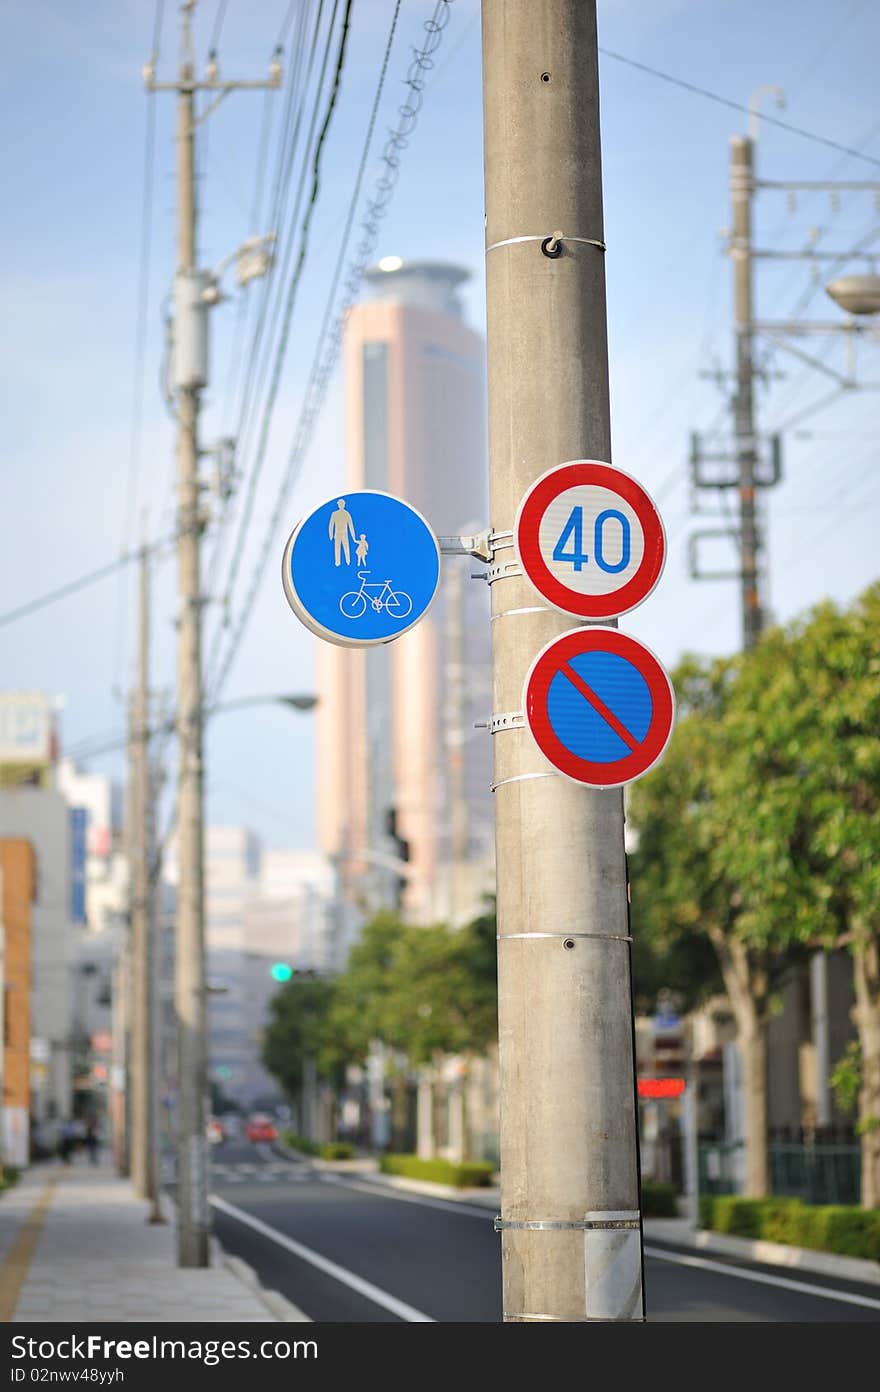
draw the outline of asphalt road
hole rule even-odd
[[[316,1322],[374,1322],[381,1321],[498,1322],[501,1318],[499,1239],[493,1229],[493,1210],[384,1188],[366,1178],[322,1172],[276,1153],[273,1147],[241,1141],[212,1147],[211,1191],[214,1230],[226,1250],[252,1265],[265,1288],[278,1290]],[[880,1285],[860,1284],[683,1249],[647,1239],[645,1245],[645,1287],[649,1321],[734,1321],[775,1322],[880,1321]]]

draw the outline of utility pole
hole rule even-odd
[[[748,651],[756,645],[763,627],[763,613],[758,590],[758,558],[759,538],[757,529],[755,472],[756,448],[754,409],[752,246],[753,142],[750,137],[736,136],[731,141],[732,256],[734,272],[734,301],[736,344],[736,391],[734,399],[734,430],[738,475],[743,649]]]
[[[185,1268],[209,1265],[206,1130],[207,1065],[204,907],[203,758],[204,707],[202,677],[200,543],[206,520],[200,497],[198,428],[201,392],[208,382],[208,310],[220,298],[216,274],[197,268],[197,212],[195,190],[195,129],[231,91],[242,88],[259,89],[280,87],[281,68],[277,51],[267,81],[221,82],[215,54],[210,57],[206,81],[196,79],[192,38],[192,16],[197,0],[184,0],[182,7],[182,49],[179,76],[176,82],[156,83],[152,60],[143,71],[149,91],[170,90],[177,94],[178,249],[174,293],[174,330],[172,376],[178,419],[178,588],[179,592],[177,714],[178,758],[178,844],[177,937],[175,971],[175,1002],[178,1036],[177,1180],[178,1263]],[[267,260],[244,273],[242,256],[253,253],[258,237],[239,249],[239,280],[264,272]],[[195,92],[215,92],[215,100],[196,118]]]
[[[131,1071],[131,1176],[136,1193],[152,1202],[151,1221],[158,1221],[158,1196],[154,1149],[154,967],[153,933],[154,923],[151,847],[153,825],[149,717],[149,549],[144,545],[140,555],[137,683],[132,704],[132,838],[130,850],[132,974]]]
[[[130,847],[131,981],[131,1053],[130,1057],[131,1107],[130,1171],[135,1191],[150,1202],[149,1223],[163,1222],[159,1206],[156,1103],[157,1075],[155,1049],[155,941],[156,925],[153,865],[155,854],[155,814],[152,770],[150,764],[149,653],[150,631],[149,594],[149,547],[143,546],[140,556],[137,683],[132,704],[131,808],[132,812],[132,835]]]
[[[514,726],[494,734],[496,816],[501,1134],[501,1219],[505,1321],[643,1320],[644,1316],[634,1041],[622,790],[588,790],[551,771],[525,729]],[[579,459],[611,460],[595,0],[483,0],[484,121],[491,528],[497,544],[511,534],[519,502],[537,477],[556,464]],[[521,711],[524,680],[536,653],[575,621],[542,604],[508,552],[491,568],[494,716]]]
[[[460,927],[466,906],[466,889],[465,880],[469,837],[464,758],[465,722],[464,599],[464,576],[460,565],[452,565],[449,571],[446,590],[447,615],[446,698],[446,730],[449,812],[449,919],[451,928]]]

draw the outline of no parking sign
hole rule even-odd
[[[640,778],[660,760],[671,735],[674,716],[674,695],[670,679],[657,658],[641,643],[611,627],[574,628],[548,643],[536,656],[524,683],[523,706],[527,726],[546,758],[565,776],[583,785],[598,788],[618,787]]]

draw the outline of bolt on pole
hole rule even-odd
[[[496,819],[501,1127],[501,1230],[504,1319],[512,1322],[644,1319],[637,1118],[623,791],[587,789],[552,771],[524,728],[501,729],[494,737]],[[494,533],[510,532],[522,494],[551,466],[577,459],[611,460],[595,0],[482,0],[491,525]],[[520,710],[525,676],[538,650],[575,623],[537,600],[525,577],[507,568],[492,584],[494,711]]]

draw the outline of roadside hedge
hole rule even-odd
[[[354,1158],[354,1148],[351,1143],[339,1141],[323,1143],[316,1143],[298,1135],[286,1128],[281,1134],[282,1141],[289,1147],[303,1154],[329,1160],[342,1160]]]
[[[327,1160],[347,1160],[354,1158],[354,1147],[350,1142],[336,1141],[322,1144],[319,1148],[320,1158]]]
[[[814,1206],[789,1198],[748,1199],[737,1196],[703,1196],[700,1202],[700,1226],[721,1233],[753,1239],[762,1239],[815,1250],[880,1261],[880,1210],[840,1205]]]
[[[642,1217],[676,1217],[678,1213],[677,1204],[678,1189],[674,1184],[643,1180],[641,1188],[641,1207]]]
[[[284,1143],[292,1149],[307,1155],[318,1156],[320,1149],[319,1145],[305,1138],[300,1136],[285,1128],[281,1133],[281,1137]]]
[[[456,1163],[441,1159],[422,1159],[414,1155],[403,1155],[385,1154],[380,1159],[379,1166],[382,1173],[429,1181],[459,1187],[489,1187],[495,1168],[491,1163],[471,1161]]]
[[[17,1181],[21,1171],[15,1166],[4,1165],[0,1162],[0,1193],[7,1189],[12,1187]]]

